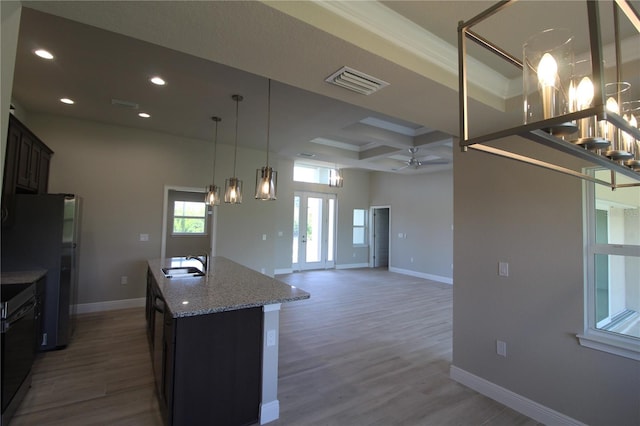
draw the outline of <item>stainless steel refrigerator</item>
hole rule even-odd
[[[2,270],[18,270],[32,268],[41,268],[47,270],[44,294],[42,333],[39,337],[40,350],[63,349],[69,342],[74,328],[77,299],[79,232],[81,199],[73,194],[53,194],[33,195],[21,194],[15,196],[14,224],[2,231]]]

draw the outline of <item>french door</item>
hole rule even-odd
[[[335,194],[329,194],[302,192],[295,192],[294,197],[293,249],[292,262],[292,270],[304,270],[333,268],[335,264],[335,238],[336,198]]]

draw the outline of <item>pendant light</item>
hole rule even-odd
[[[240,95],[233,95],[232,98],[236,103],[236,113],[235,136],[234,164],[233,171],[233,177],[229,178],[225,180],[225,193],[224,202],[231,204],[240,204],[242,201],[242,181],[236,177],[237,142],[238,142],[238,115],[239,104],[244,98]]]
[[[215,123],[214,149],[213,170],[212,184],[208,188],[208,192],[205,197],[205,203],[211,206],[218,205],[220,204],[220,200],[219,187],[215,183],[215,168],[217,156],[217,148],[218,128],[218,124],[221,120],[221,118],[215,116],[211,118]]]
[[[271,78],[268,81],[268,97],[267,120],[267,139],[266,162],[266,166],[256,170],[256,182],[255,199],[266,200],[276,200],[277,171],[274,171],[269,165],[269,153],[270,131],[270,117],[271,95]]]
[[[341,169],[337,168],[337,164],[335,169],[330,169],[329,174],[329,186],[332,187],[336,187],[340,188],[343,187],[344,181]]]

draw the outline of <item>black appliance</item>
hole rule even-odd
[[[1,401],[2,407],[1,422],[3,426],[8,424],[31,384],[31,368],[36,356],[36,334],[38,318],[36,295],[36,283],[29,284],[18,284],[2,285],[1,324],[1,331],[2,359],[1,363],[2,391]]]
[[[2,236],[2,262],[3,270],[10,271],[19,267],[18,262],[28,262],[33,266],[47,270],[44,294],[43,319],[39,350],[49,350],[63,348],[69,343],[74,328],[77,299],[77,260],[80,212],[80,198],[71,194],[17,194],[15,198],[14,223],[4,230]]]

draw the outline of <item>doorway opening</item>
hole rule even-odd
[[[217,206],[212,208],[204,203],[205,192],[200,188],[165,186],[163,208],[161,257],[177,257],[210,253],[213,257],[215,253],[215,241],[217,221],[216,210]]]
[[[326,269],[335,267],[336,225],[336,195],[319,193],[303,192],[294,192],[294,201],[293,242],[292,253],[292,269],[296,271],[316,269]]]
[[[371,222],[370,233],[371,248],[370,255],[370,267],[377,268],[388,268],[390,261],[390,206],[374,206],[370,208],[370,224]]]

